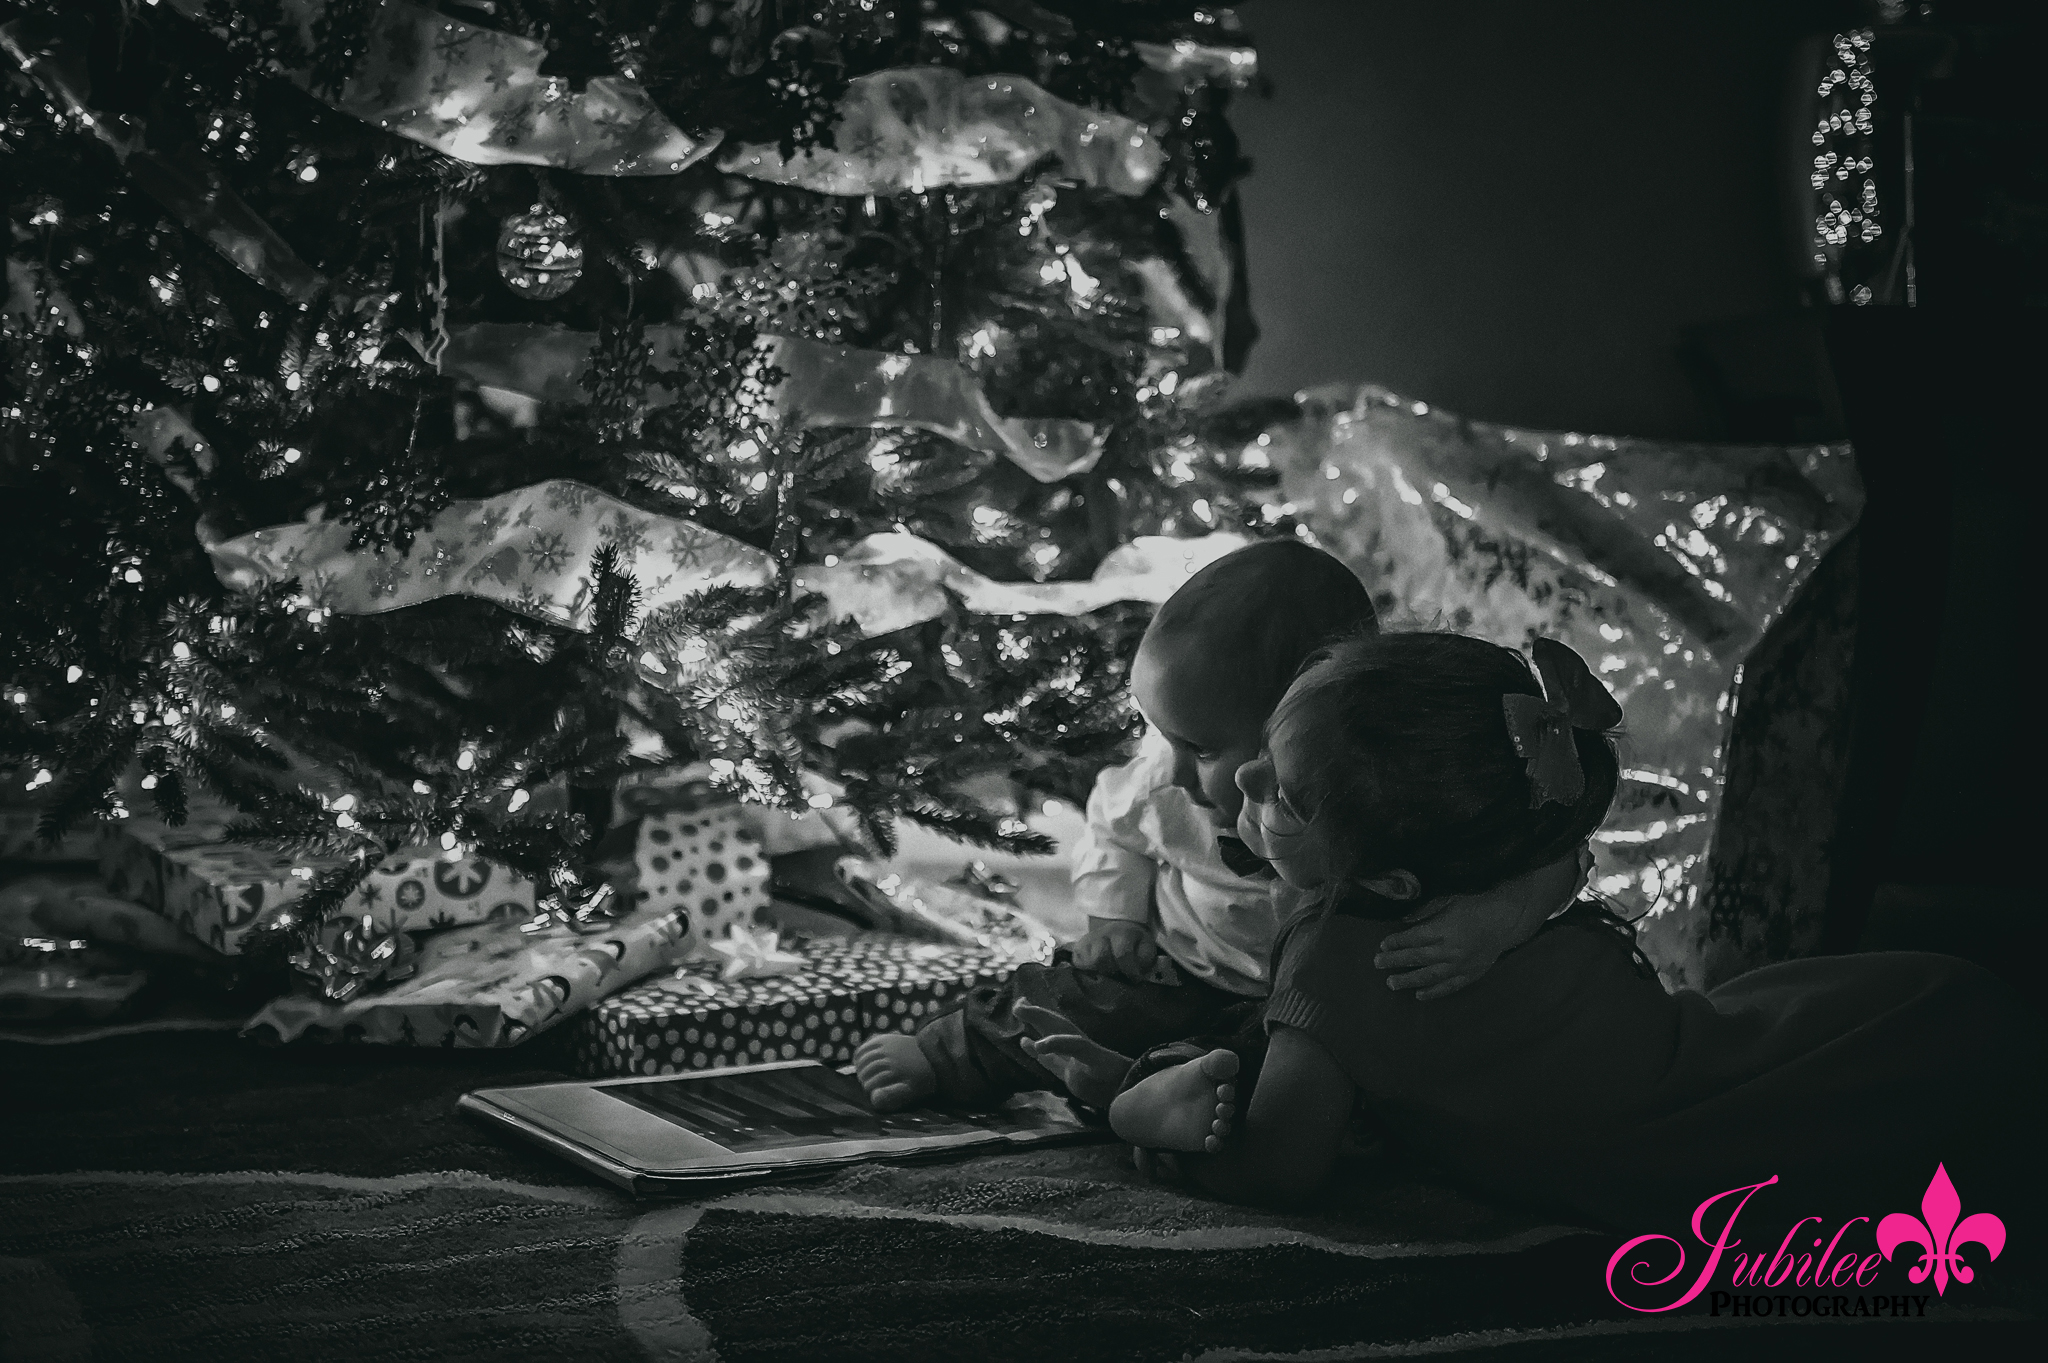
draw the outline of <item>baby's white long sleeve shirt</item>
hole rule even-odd
[[[1269,991],[1270,954],[1279,929],[1299,906],[1299,894],[1278,880],[1241,878],[1224,864],[1216,842],[1221,830],[1185,791],[1172,784],[1173,756],[1170,744],[1155,730],[1148,732],[1133,760],[1100,772],[1088,803],[1085,831],[1076,842],[1072,875],[1077,902],[1088,915],[1148,925],[1161,949],[1186,975],[1220,990],[1263,998]]]

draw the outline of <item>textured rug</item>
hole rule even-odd
[[[1407,1356],[1506,1360],[1854,1356],[2011,1357],[2040,1343],[2040,1326],[2013,1251],[1969,1293],[1934,1302],[1920,1320],[1755,1322],[1694,1309],[1643,1317],[1617,1307],[1602,1285],[1618,1237],[1563,1228],[1385,1168],[1356,1167],[1315,1216],[1273,1216],[1196,1199],[1143,1183],[1113,1145],[1045,1150],[940,1165],[863,1167],[803,1185],[753,1186],[691,1203],[638,1203],[460,1117],[453,1100],[470,1087],[551,1079],[546,1052],[476,1055],[262,1052],[225,1035],[185,1032],[58,1046],[0,1045],[0,1356],[9,1359],[365,1359],[956,1360],[1340,1360]]]

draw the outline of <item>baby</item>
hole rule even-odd
[[[1360,1108],[1389,1143],[1477,1191],[1623,1232],[1685,1213],[1707,1195],[1772,1182],[1827,1225],[1918,1194],[1929,1174],[2005,1194],[2038,1187],[2038,1124],[2027,1109],[2044,1053],[2043,1028],[2010,988],[1976,965],[1932,955],[1879,952],[1771,964],[1707,992],[1667,992],[1621,922],[1592,899],[1573,906],[1456,998],[1428,1006],[1380,987],[1375,957],[1410,902],[1498,884],[1581,845],[1605,818],[1621,779],[1611,734],[1623,712],[1581,657],[1554,639],[1533,644],[1534,674],[1518,652],[1464,636],[1421,633],[1350,637],[1296,680],[1268,727],[1264,751],[1240,769],[1242,836],[1306,902],[1281,933],[1265,1017],[1182,1063],[1124,1083],[1109,1112],[1112,1129],[1145,1151],[1219,1197],[1296,1203],[1323,1183]],[[1039,1053],[1099,1047],[1072,1036],[1046,1038]]]
[[[1335,557],[1296,541],[1268,541],[1234,552],[1196,573],[1156,613],[1133,664],[1131,688],[1150,729],[1134,760],[1099,775],[1074,861],[1075,895],[1088,914],[1089,930],[1049,965],[1023,964],[1003,983],[977,989],[914,1034],[874,1036],[855,1052],[856,1071],[877,1111],[934,1101],[953,1106],[990,1106],[1011,1093],[1051,1088],[1106,1110],[1121,1088],[1130,1057],[1192,1037],[1227,1035],[1255,1022],[1270,981],[1269,960],[1281,927],[1299,907],[1299,897],[1233,835],[1243,801],[1235,775],[1258,754],[1266,721],[1305,661],[1331,639],[1377,628],[1369,595]],[[1502,953],[1526,940],[1575,893],[1577,866],[1570,857],[1480,895],[1430,902],[1384,943],[1377,960],[1393,989],[1418,989],[1423,1001],[1453,992],[1481,976]],[[1073,1034],[1064,1048],[1041,1054],[1036,1040],[1044,1034]]]

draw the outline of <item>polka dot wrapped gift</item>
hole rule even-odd
[[[688,926],[688,942],[694,948],[724,935],[732,926],[753,927],[768,900],[769,865],[746,809],[715,790],[702,775],[708,768],[685,768],[621,787],[616,798],[621,816],[638,819],[630,868],[621,866],[612,883],[637,907],[679,910]]]
[[[996,982],[1014,967],[1000,953],[980,948],[921,942],[883,934],[863,934],[848,938],[791,939],[787,944],[805,958],[806,967],[796,974],[722,981],[718,961],[692,961],[671,976],[648,982],[608,999],[574,1023],[576,1069],[587,1076],[651,1075],[789,1059],[814,1059],[833,1065],[847,1063],[858,1043],[876,1032],[912,1031],[978,984]]]

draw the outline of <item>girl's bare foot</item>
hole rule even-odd
[[[1231,1051],[1218,1049],[1185,1064],[1151,1075],[1117,1097],[1110,1109],[1111,1126],[1119,1137],[1147,1149],[1216,1153],[1231,1130],[1236,1108],[1235,1078],[1239,1067],[1238,1057]]]
[[[856,1075],[865,1089],[872,1107],[878,1112],[896,1111],[915,1106],[932,1097],[936,1091],[936,1077],[913,1035],[889,1033],[870,1037],[856,1049],[853,1059]]]

